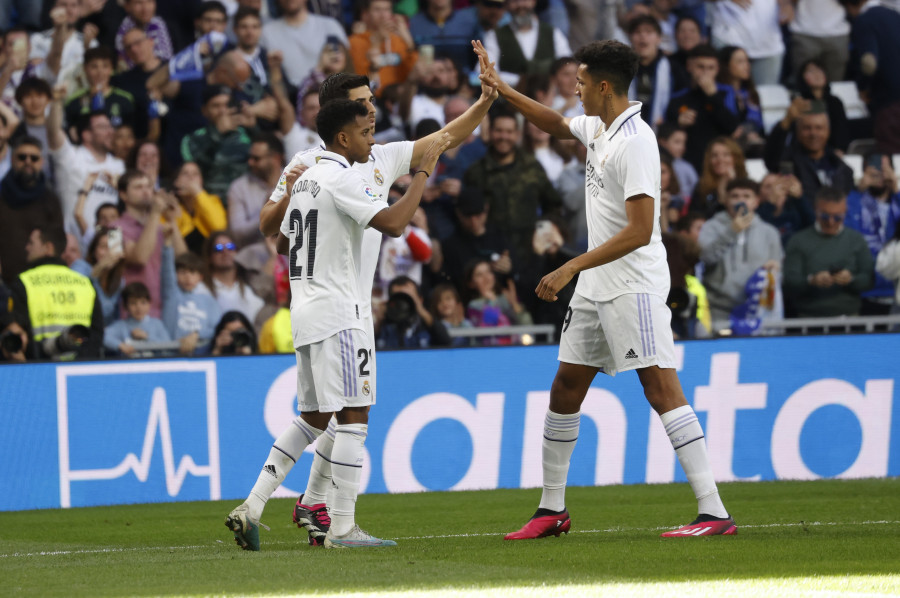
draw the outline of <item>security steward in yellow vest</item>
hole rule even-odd
[[[31,233],[26,248],[28,267],[11,286],[10,310],[19,317],[19,321],[27,323],[30,359],[50,359],[99,358],[103,339],[103,327],[102,314],[97,295],[90,279],[70,269],[60,257],[66,246],[66,235],[62,229],[36,228]],[[73,327],[87,334],[85,338],[73,333]]]

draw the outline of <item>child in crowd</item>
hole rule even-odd
[[[165,342],[172,340],[162,321],[149,315],[150,307],[150,294],[146,285],[140,282],[133,282],[125,286],[122,292],[122,299],[128,318],[116,321],[105,329],[104,338],[104,345],[108,351],[116,351],[126,356],[132,356],[136,351],[132,341]]]
[[[472,323],[465,318],[465,310],[460,296],[455,286],[445,283],[435,287],[431,294],[430,311],[435,319],[441,321],[448,330],[473,328]],[[452,340],[452,346],[466,346],[472,343],[470,338],[458,337]]]
[[[203,260],[195,254],[187,252],[175,257],[173,247],[168,245],[163,248],[162,259],[161,286],[163,322],[171,338],[179,341],[181,354],[190,355],[194,353],[199,341],[208,341],[213,338],[214,329],[221,316],[221,312],[218,302],[201,285],[203,278]]]
[[[467,305],[466,316],[476,327],[491,327],[513,325],[532,325],[532,317],[518,300],[513,279],[508,279],[506,288],[501,291],[488,260],[480,259],[471,263],[466,270],[466,283],[472,297]],[[491,344],[509,344],[513,341],[508,337],[492,339]]]
[[[675,124],[663,122],[657,130],[658,144],[672,155],[675,174],[678,180],[682,196],[691,197],[699,180],[699,176],[695,168],[683,157],[685,152],[687,140],[687,133]]]

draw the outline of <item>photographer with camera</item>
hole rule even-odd
[[[711,310],[713,332],[731,327],[731,314],[746,298],[745,286],[748,281],[761,267],[771,271],[780,270],[783,257],[779,230],[755,215],[759,202],[759,185],[750,179],[738,178],[727,184],[726,191],[726,210],[718,213],[702,226],[699,237],[701,260],[705,263],[704,281]]]
[[[26,353],[28,349],[28,335],[24,328],[14,315],[7,313],[0,316],[0,362],[22,363],[26,363]]]
[[[28,357],[35,359],[66,359],[99,357],[103,339],[103,319],[96,292],[89,278],[71,270],[60,257],[65,249],[67,240],[63,229],[38,227],[32,230],[26,248],[28,267],[11,286],[11,311],[24,326],[28,336]]]
[[[388,297],[384,319],[377,336],[377,348],[425,348],[435,346],[450,346],[452,341],[443,323],[439,320],[435,319],[425,306],[416,283],[407,276],[400,276],[393,279],[388,286]]]
[[[216,326],[209,353],[214,356],[233,355],[250,355],[257,352],[257,339],[252,325],[246,317],[240,311],[229,311],[224,314]]]

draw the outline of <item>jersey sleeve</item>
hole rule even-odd
[[[350,176],[342,177],[334,193],[334,200],[337,209],[351,218],[361,226],[366,227],[371,219],[380,211],[389,207],[385,201],[381,200],[379,194],[370,186],[361,173],[349,169]]]
[[[635,135],[627,140],[623,145],[617,166],[622,184],[625,200],[638,195],[645,194],[651,197],[658,198],[660,193],[660,165],[659,152],[657,146],[641,135]]]
[[[402,141],[373,146],[373,155],[376,161],[376,168],[380,165],[389,179],[391,184],[399,177],[409,173],[414,146],[414,142],[410,141]]]
[[[582,144],[586,145],[588,144],[587,123],[587,116],[583,115],[570,119],[569,126],[571,132]]]

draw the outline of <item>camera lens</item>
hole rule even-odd
[[[12,331],[7,331],[0,335],[0,347],[6,352],[10,354],[16,353],[22,350],[24,345],[20,336]]]
[[[231,335],[232,337],[232,343],[235,348],[240,348],[247,347],[252,345],[252,338],[249,332],[243,329],[232,331]]]

